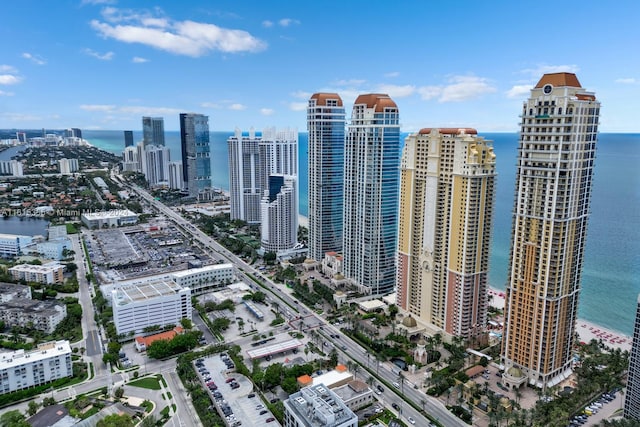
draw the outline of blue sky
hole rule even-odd
[[[0,128],[25,128],[141,129],[142,115],[164,116],[166,130],[177,130],[179,112],[195,112],[209,115],[211,131],[286,126],[306,130],[305,102],[314,91],[336,91],[342,96],[349,116],[352,103],[359,93],[381,92],[390,94],[400,109],[402,132],[435,126],[466,126],[486,132],[517,132],[521,103],[544,72],[575,71],[584,89],[595,92],[602,103],[601,132],[640,132],[640,25],[640,4],[637,0],[603,1],[411,1],[228,1],[24,0],[0,2]]]

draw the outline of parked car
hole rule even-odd
[[[267,419],[266,422],[269,423],[275,421],[275,418],[271,417]]]
[[[262,411],[261,410],[259,414],[261,415],[263,415],[269,412],[267,410],[263,410]]]
[[[399,411],[400,410],[400,406],[397,403],[393,402],[392,405],[393,408]]]
[[[236,378],[230,377],[226,379],[226,383],[230,383],[236,380],[234,379]]]

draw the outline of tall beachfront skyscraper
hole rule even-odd
[[[399,306],[428,324],[453,336],[472,337],[481,332],[486,325],[489,252],[495,193],[495,157],[491,143],[478,136],[476,129],[454,128],[427,128],[406,137],[401,162],[397,299]]]
[[[627,418],[640,421],[640,294],[637,301],[636,314],[631,351],[629,361],[628,375],[623,416]]]
[[[320,262],[326,252],[342,252],[343,227],[344,175],[345,113],[342,100],[337,93],[315,93],[310,98],[307,110],[308,150],[308,217],[309,221],[308,244],[308,257]]]
[[[269,187],[264,193],[261,203],[261,248],[268,252],[282,253],[293,249],[297,243],[298,219],[298,201],[297,176],[278,174],[271,174],[269,178]]]
[[[125,130],[124,132],[125,148],[128,147],[132,147],[134,146],[134,142],[133,131],[129,130]]]
[[[518,153],[509,277],[506,291],[505,324],[502,346],[502,359],[505,369],[502,382],[510,388],[519,387],[526,382],[537,387],[545,388],[556,385],[571,373],[575,327],[587,230],[600,108],[600,104],[593,93],[584,91],[574,73],[554,73],[544,75],[531,91],[530,98],[523,105]]]
[[[236,127],[234,136],[229,137],[227,141],[228,147],[228,157],[230,200],[230,218],[233,220],[237,219],[245,221],[250,224],[260,224],[260,205],[263,193],[258,176],[259,170],[259,145],[261,138],[255,136],[255,130],[251,128],[248,135],[243,135],[240,129]]]
[[[385,295],[393,292],[395,286],[398,219],[399,153],[400,139],[399,112],[396,104],[387,94],[365,94],[358,97],[355,101],[345,143],[344,184],[344,227],[343,234],[344,276],[363,291],[375,295]]]
[[[143,136],[143,144],[145,147],[152,144],[165,146],[164,123],[164,119],[161,117],[146,117],[146,116],[142,118]]]
[[[181,144],[183,175],[183,184],[187,189],[190,196],[195,197],[199,194],[211,188],[212,184],[211,179],[210,138],[208,116],[194,113],[180,113]]]

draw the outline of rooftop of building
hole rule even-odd
[[[169,280],[160,279],[158,280],[124,287],[113,290],[112,292],[115,296],[116,302],[119,305],[124,305],[130,303],[148,300],[159,297],[173,295],[179,293],[183,288],[173,281]]]
[[[62,403],[45,407],[26,421],[33,427],[43,427],[58,426],[61,421],[67,416],[74,424],[77,420],[69,416],[69,412]]]
[[[369,387],[365,382],[358,380],[354,380],[342,386],[332,389],[342,400],[342,401],[347,402],[352,399],[367,393],[371,391]]]
[[[29,286],[25,285],[9,283],[4,282],[0,282],[0,294],[5,294],[17,292],[24,292],[28,290]]]
[[[353,105],[365,104],[367,108],[371,108],[375,109],[375,112],[383,112],[387,108],[391,108],[398,109],[397,104],[386,94],[362,94],[364,95],[359,95]]]
[[[575,74],[574,73],[561,72],[557,73],[552,73],[544,74],[534,88],[541,88],[547,84],[559,87],[575,87],[580,88],[582,87]]]
[[[302,419],[305,421],[305,425],[312,427],[332,427],[340,425],[348,420],[353,419],[354,414],[335,393],[330,390],[323,384],[318,384],[303,388],[299,392],[292,394],[286,402],[291,409]]]
[[[316,105],[322,106],[326,106],[328,100],[337,100],[337,106],[342,107],[343,105],[343,101],[337,93],[314,93],[310,99],[316,100]]]
[[[181,334],[185,331],[182,327],[176,326],[173,330],[167,331],[161,333],[148,336],[144,337],[136,337],[135,340],[139,346],[144,344],[145,348],[147,348],[154,342],[160,340],[169,340],[173,339],[176,335]]]
[[[212,271],[218,271],[222,270],[233,269],[233,265],[229,263],[223,264],[215,264],[197,268],[189,269],[172,273],[172,277],[179,278],[188,277],[200,273],[204,273]]]
[[[59,313],[65,305],[63,302],[55,300],[37,300],[22,298],[15,298],[6,302],[0,302],[0,310],[19,310],[26,314],[38,313],[42,315],[55,315]]]
[[[36,272],[47,273],[52,271],[57,270],[64,267],[62,265],[56,262],[51,262],[46,264],[41,265],[27,264],[20,264],[13,267],[9,268],[9,271],[15,271]]]
[[[440,134],[455,135],[477,135],[477,130],[473,128],[422,128],[419,132],[420,135],[425,135],[430,133],[435,130]]]
[[[38,345],[36,349],[26,352],[22,349],[11,352],[4,353],[0,353],[0,371],[29,362],[34,362],[62,355],[71,353],[71,349],[69,341],[53,341]]]
[[[3,233],[0,233],[0,239],[11,240],[15,240],[18,238],[26,238],[31,239],[32,237],[33,236],[23,235],[19,235]]]

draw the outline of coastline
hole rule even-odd
[[[575,329],[579,336],[581,342],[588,343],[593,339],[598,340],[602,340],[605,345],[612,348],[619,348],[623,350],[631,351],[632,337],[618,331],[603,327],[593,322],[582,319],[577,319]],[[505,304],[505,292],[491,287],[488,292],[492,297],[489,303],[493,307],[504,310]]]

